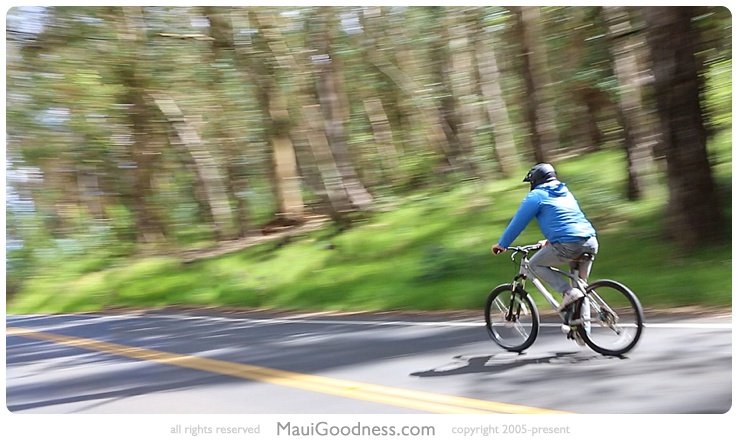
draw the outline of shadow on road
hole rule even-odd
[[[508,353],[470,357],[456,356],[453,363],[431,370],[415,372],[409,375],[417,377],[436,377],[480,373],[497,373],[527,366],[542,365],[574,364],[604,360],[622,359],[622,358],[593,355],[587,351],[580,351],[576,352],[563,352],[533,357],[528,357],[524,354]]]

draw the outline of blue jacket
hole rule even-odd
[[[504,232],[498,244],[507,249],[527,226],[531,220],[535,217],[545,238],[551,242],[574,242],[581,239],[596,236],[596,232],[592,225],[586,218],[573,194],[569,191],[565,184],[557,181],[540,184],[525,197],[515,215]]]

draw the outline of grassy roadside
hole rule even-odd
[[[380,203],[384,210],[350,230],[337,234],[329,227],[290,238],[289,242],[273,241],[230,254],[186,264],[176,257],[159,256],[129,261],[102,270],[81,274],[66,270],[64,263],[52,272],[35,277],[7,306],[7,313],[20,313],[92,311],[113,307],[158,307],[172,305],[190,305],[288,309],[367,311],[380,310],[439,310],[480,309],[493,285],[510,280],[516,270],[508,256],[492,256],[488,249],[498,238],[528,189],[520,182],[523,172],[511,179],[485,183],[467,183],[449,191],[431,190],[405,198]],[[725,245],[709,247],[688,256],[679,254],[661,235],[661,214],[667,193],[655,178],[644,201],[632,204],[623,198],[625,170],[621,154],[607,150],[557,164],[560,177],[566,181],[599,231],[600,250],[591,278],[612,278],[631,286],[646,307],[659,308],[693,305],[730,309],[732,302],[732,259],[729,233]],[[720,153],[716,176],[726,197],[725,210],[730,213],[730,153]],[[534,222],[516,241],[521,244],[534,242],[542,237]]]

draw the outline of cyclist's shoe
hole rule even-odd
[[[574,335],[574,339],[579,346],[582,347],[586,347],[586,344],[583,339],[579,332],[575,332]]]
[[[584,296],[582,292],[579,289],[573,288],[563,293],[563,298],[561,304],[558,309],[559,312],[563,312],[567,310],[572,303],[580,299]]]
[[[579,329],[571,329],[571,327],[567,326],[568,330],[564,330],[562,326],[562,331],[566,332],[567,334],[567,338],[571,340],[573,340],[581,347],[586,347],[586,344],[580,334],[578,330]]]

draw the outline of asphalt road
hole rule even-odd
[[[507,353],[488,339],[480,315],[320,314],[231,313],[169,309],[134,313],[6,317],[6,406],[11,413],[218,414],[310,414],[537,413],[626,414],[728,413],[732,405],[732,315],[678,316],[647,315],[647,326],[639,345],[625,358],[605,358],[566,339],[553,319],[545,317],[538,341],[524,354]]]

